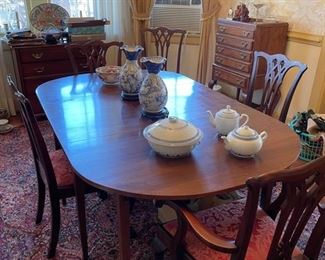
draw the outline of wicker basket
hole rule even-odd
[[[318,158],[322,156],[323,152],[323,139],[318,136],[306,133],[304,133],[298,130],[294,129],[294,127],[298,119],[296,115],[289,124],[289,127],[293,130],[299,135],[300,139],[300,143],[301,145],[299,158],[305,161],[310,161]]]

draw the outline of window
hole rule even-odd
[[[51,0],[51,3],[53,3],[61,6],[69,12],[70,17],[81,17],[79,16],[86,17],[93,17],[94,15],[94,7],[93,0]]]
[[[187,32],[198,33],[200,30],[200,20],[201,4],[201,0],[156,0],[154,7],[153,6],[151,25],[155,27],[163,26],[174,29],[178,28],[186,30]]]
[[[0,3],[0,27],[2,32],[10,31],[18,29],[27,28],[28,28],[29,24],[28,23],[28,18],[26,9],[25,2],[24,0],[1,0]]]

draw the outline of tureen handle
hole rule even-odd
[[[249,119],[249,116],[248,115],[243,113],[242,115],[241,113],[240,120],[243,118],[246,118],[245,122],[240,126],[245,126],[247,123]]]
[[[267,132],[263,131],[264,132],[261,132],[259,136],[261,137],[263,141],[268,137],[268,136]]]

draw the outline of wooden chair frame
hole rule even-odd
[[[298,68],[298,71],[295,76],[291,84],[283,105],[279,119],[281,122],[285,122],[289,108],[291,102],[296,89],[301,78],[304,73],[307,70],[307,66],[301,62],[289,60],[286,56],[281,54],[277,54],[271,55],[261,51],[254,51],[254,60],[253,67],[248,90],[246,99],[245,103],[250,106],[257,107],[261,111],[269,115],[272,115],[280,98],[280,88],[287,73],[287,72],[293,68]],[[261,100],[261,104],[255,105],[252,102],[252,100],[259,71],[261,68],[261,62],[262,58],[266,63],[266,71],[264,83],[262,99]]]
[[[163,70],[167,70],[168,57],[169,49],[173,36],[179,36],[180,38],[178,42],[177,53],[177,61],[176,72],[179,73],[180,71],[181,54],[183,42],[186,32],[185,30],[177,29],[170,29],[166,27],[158,27],[154,28],[146,28],[142,30],[141,31],[141,43],[144,48],[144,55],[142,56],[147,56],[146,35],[147,32],[151,33],[152,37],[153,37],[156,51],[156,55],[161,56],[166,58],[167,60],[164,65]]]
[[[34,160],[35,164],[38,184],[38,203],[36,220],[36,224],[39,224],[42,220],[44,209],[46,188],[48,189],[51,209],[51,237],[49,246],[48,257],[50,258],[55,256],[56,248],[59,236],[60,226],[60,201],[70,197],[76,196],[79,221],[79,225],[84,258],[87,258],[88,254],[87,241],[84,194],[92,192],[99,191],[98,189],[88,185],[81,180],[76,175],[77,183],[83,188],[77,193],[73,184],[66,186],[58,186],[50,157],[48,152],[47,147],[39,128],[30,103],[28,99],[20,92],[12,80],[8,75],[7,80],[14,93],[17,98],[20,108],[20,113],[29,136]]]
[[[73,68],[73,72],[75,75],[79,73],[79,69],[77,68],[80,66],[88,70],[93,73],[95,69],[101,66],[106,66],[106,54],[109,49],[115,47],[118,49],[117,58],[117,65],[121,67],[122,55],[121,57],[122,50],[119,48],[123,46],[123,42],[116,41],[108,42],[104,42],[100,40],[93,40],[88,42],[78,43],[74,43],[64,46],[67,50],[69,58]],[[79,52],[83,56],[85,56],[86,62],[85,64],[80,64],[78,65],[78,61],[75,54]]]
[[[178,218],[178,228],[173,240],[167,238],[165,233],[160,228],[160,234],[164,233],[163,240],[170,240],[166,244],[169,248],[172,254],[173,259],[181,259],[184,255],[184,239],[189,225],[191,227],[195,235],[205,244],[215,250],[222,252],[231,254],[231,259],[245,259],[245,255],[247,250],[256,215],[256,211],[260,192],[263,188],[277,183],[281,183],[285,191],[285,196],[279,195],[280,199],[275,200],[264,208],[266,212],[270,208],[279,212],[279,216],[272,242],[268,254],[267,259],[290,259],[298,240],[314,210],[318,207],[321,214],[304,251],[304,255],[310,259],[317,259],[325,236],[324,208],[320,206],[320,202],[325,195],[325,156],[305,165],[295,168],[287,169],[251,178],[246,183],[248,191],[246,203],[241,223],[235,241],[229,241],[219,237],[214,233],[208,230],[196,217],[193,213],[188,210],[182,202],[173,201],[165,202],[170,206],[176,210]]]

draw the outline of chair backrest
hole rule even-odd
[[[301,62],[289,60],[286,56],[281,54],[277,54],[271,55],[261,51],[254,51],[254,60],[250,82],[245,104],[252,106],[252,100],[255,86],[260,79],[261,79],[259,74],[262,74],[266,70],[265,74],[263,92],[261,102],[259,106],[259,110],[269,115],[272,115],[279,100],[281,95],[280,88],[286,75],[289,70],[295,67],[299,69],[298,70],[292,82],[283,105],[279,119],[280,121],[285,122],[289,107],[295,91],[300,80],[303,74],[307,70],[307,66]]]
[[[17,98],[20,108],[20,114],[25,126],[27,130],[31,145],[35,163],[38,170],[37,172],[40,176],[45,185],[49,188],[49,193],[56,192],[57,188],[57,184],[52,164],[49,155],[46,144],[44,140],[35,117],[30,103],[28,99],[19,91],[17,87],[12,80],[10,76],[8,76],[7,79],[9,85],[12,89],[14,93]]]
[[[185,36],[186,32],[185,30],[177,29],[171,29],[164,27],[158,27],[156,28],[146,28],[141,31],[141,43],[144,48],[144,55],[142,56],[147,56],[148,50],[148,46],[146,46],[146,34],[150,32],[152,36],[154,41],[156,53],[156,55],[164,57],[167,59],[166,63],[164,65],[163,69],[167,71],[167,67],[169,50],[172,38],[177,39],[178,44],[177,51],[177,61],[176,72],[179,73],[180,71],[181,54],[183,41]],[[175,38],[178,37],[180,38]]]
[[[117,61],[116,65],[121,66],[121,55],[122,51],[121,51],[120,47],[123,46],[123,42],[114,41],[112,42],[104,42],[100,40],[93,40],[91,41],[78,43],[74,43],[66,45],[65,47],[67,50],[69,58],[73,68],[73,73],[76,74],[80,73],[80,70],[85,70],[88,72],[95,72],[96,67],[105,66],[106,64],[106,54],[109,48],[116,48],[117,52]],[[82,63],[79,61],[82,60]]]
[[[267,207],[274,208],[278,208],[279,215],[275,231],[268,255],[268,259],[290,259],[294,249],[306,225],[315,209],[319,206],[320,202],[325,195],[325,156],[299,167],[287,169],[267,174],[248,180],[248,185],[254,189],[261,189],[271,185],[282,184],[282,190],[285,190]],[[314,242],[320,239],[324,238],[324,223],[320,223],[322,218],[324,221],[324,212],[322,212],[318,223],[318,228],[322,228],[322,232],[316,229],[314,230],[312,240],[309,241],[305,251],[306,256],[318,255],[322,243]]]

